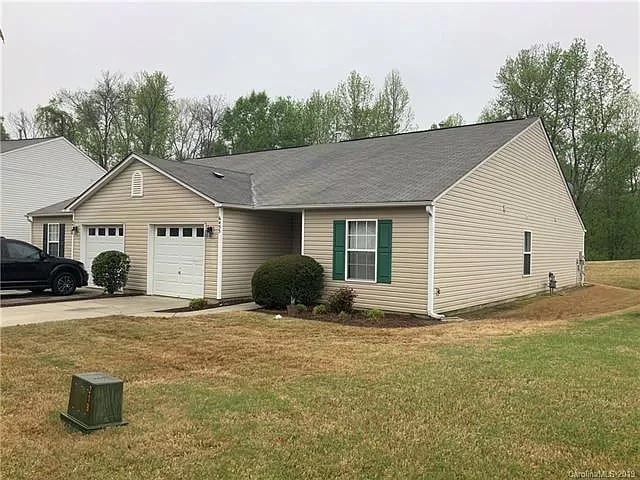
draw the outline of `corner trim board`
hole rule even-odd
[[[223,207],[219,207],[218,211],[219,219],[219,226],[217,256],[216,286],[216,299],[221,301],[222,297],[223,266],[223,249],[224,215],[224,211]]]
[[[428,218],[428,257],[427,262],[428,266],[427,271],[427,316],[440,320],[445,319],[444,315],[436,313],[434,308],[435,298],[435,239],[436,217],[436,210],[435,205],[426,206],[426,210]]]

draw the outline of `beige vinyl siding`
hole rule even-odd
[[[425,207],[404,207],[400,208],[305,210],[305,254],[314,258],[322,265],[325,271],[325,297],[339,287],[350,286],[357,292],[356,308],[380,308],[384,310],[425,314],[427,301],[427,281],[428,221]],[[390,284],[383,284],[352,281],[336,281],[332,279],[333,249],[333,221],[349,219],[392,219],[392,279]]]
[[[292,214],[284,212],[250,211],[224,207],[223,259],[222,278],[222,294],[223,298],[251,297],[251,278],[257,267],[270,257],[292,253]]]
[[[149,237],[149,225],[162,224],[218,224],[218,210],[213,204],[140,162],[134,161],[100,190],[78,207],[74,213],[74,223],[83,225],[112,224],[124,224],[125,234],[125,252],[131,257],[131,268],[129,276],[128,289],[147,291],[147,257]],[[216,298],[217,242],[217,236],[211,238],[205,237],[205,297]],[[137,169],[143,173],[143,196],[131,198],[131,176]]]
[[[32,244],[44,250],[45,250],[45,246],[43,244],[43,224],[56,223],[65,225],[64,246],[64,257],[69,258],[77,258],[72,256],[72,232],[71,233],[72,225],[71,216],[65,216],[55,217],[49,216],[47,217],[33,217],[32,230],[31,234]]]
[[[555,273],[559,288],[576,285],[576,261],[579,252],[584,250],[584,232],[539,123],[538,121],[445,194],[436,204],[435,286],[440,291],[435,300],[436,311],[440,313],[513,298],[537,292],[545,288],[549,272]],[[532,276],[523,276],[524,230],[532,231]]]

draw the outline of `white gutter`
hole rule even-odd
[[[427,289],[427,316],[440,320],[445,319],[444,315],[438,314],[434,311],[435,291],[435,237],[436,211],[435,204],[426,207],[428,218],[428,265],[427,280],[428,284]]]
[[[217,300],[222,300],[222,284],[223,248],[223,218],[224,216],[223,211],[223,207],[219,207],[218,211],[219,215],[219,230],[218,234],[217,257],[217,266],[216,289],[216,296]]]
[[[304,255],[305,231],[305,210],[303,209],[301,213],[301,255]]]

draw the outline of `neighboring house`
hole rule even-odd
[[[540,119],[524,119],[418,132],[329,144],[176,162],[133,153],[68,205],[77,233],[72,237],[74,257],[87,263],[103,249],[121,249],[131,256],[129,288],[161,295],[226,299],[250,297],[252,272],[270,256],[299,252],[314,258],[325,268],[326,294],[346,285],[357,291],[356,306],[437,316],[441,313],[539,292],[547,286],[548,272],[554,272],[560,288],[578,284],[576,260],[584,249],[584,228]],[[34,225],[47,222],[47,217],[34,215]]]
[[[27,217],[27,213],[49,204],[62,201],[78,195],[102,176],[106,171],[63,137],[0,141],[1,212],[0,235],[33,243],[37,239],[32,234],[32,227]],[[51,237],[52,241],[56,232],[52,229]]]

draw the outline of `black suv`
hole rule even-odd
[[[88,275],[82,263],[75,260],[52,256],[32,245],[22,241],[0,237],[0,246],[1,271],[0,282],[0,289],[5,290],[11,289],[15,290],[26,289],[35,292],[41,292],[50,287],[55,295],[70,295],[79,287],[87,285]]]

